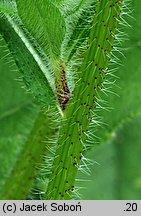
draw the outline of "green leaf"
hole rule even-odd
[[[0,0],[0,12],[1,12],[11,15],[16,15],[17,14],[16,5],[14,0]]]
[[[36,167],[42,164],[44,160],[43,154],[45,157],[48,150],[46,142],[47,142],[46,137],[50,138],[56,132],[56,128],[52,129],[53,125],[50,116],[54,117],[54,113],[51,115],[50,110],[46,108],[47,109],[40,113],[37,119],[39,108],[33,102],[33,98],[26,94],[24,90],[20,88],[20,86],[15,79],[17,78],[17,68],[13,61],[11,63],[11,56],[7,47],[3,38],[0,38],[0,45],[1,49],[0,56],[0,64],[1,88],[0,95],[3,103],[0,104],[0,151],[1,149],[0,159],[2,168],[0,170],[0,199],[26,199],[33,185],[39,171]]]
[[[65,47],[66,53],[64,53],[66,61],[69,62],[73,56],[75,57],[73,58],[77,58],[79,57],[73,55],[77,52],[78,52],[78,50],[83,48],[83,44],[86,40],[87,41],[89,35],[93,20],[93,18],[95,11],[95,4],[91,3],[83,6],[83,11],[81,7],[78,15],[78,19],[74,18],[75,23],[71,34],[67,43]],[[77,16],[76,14],[73,16]],[[87,6],[87,10],[86,8]],[[81,57],[83,57],[82,55]],[[71,16],[72,18],[72,15]],[[85,45],[86,47],[86,44]]]
[[[23,32],[21,28],[20,29],[20,24],[13,20],[8,16],[2,16],[0,19],[0,31],[4,38],[7,44],[7,46],[11,52],[18,67],[20,72],[21,72],[23,80],[27,88],[34,96],[37,100],[43,104],[54,104],[55,102],[54,88],[50,73],[44,62],[41,59],[30,41]],[[5,46],[5,50],[8,52],[6,48]]]
[[[17,4],[18,12],[23,22],[31,34],[37,41],[47,55],[54,58],[60,56],[61,46],[62,42],[64,38],[66,29],[65,24],[65,22],[58,8],[48,0],[30,0],[32,1],[24,0],[16,0]]]
[[[19,154],[28,136],[33,125],[39,110],[37,106],[33,105],[33,99],[30,94],[25,93],[25,91],[17,81],[19,74],[18,76],[16,65],[11,62],[11,58],[8,51],[5,51],[6,45],[2,39],[0,41],[0,50],[1,48],[0,57],[0,96],[1,100],[0,107],[0,153],[1,151],[0,158],[0,162],[1,166],[0,171],[0,193],[7,177],[9,176]]]

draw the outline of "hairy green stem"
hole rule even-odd
[[[75,180],[77,173],[78,169],[80,166],[81,158],[83,161],[83,153],[85,149],[85,144],[87,140],[88,130],[89,125],[91,121],[93,111],[96,106],[99,93],[103,87],[103,82],[107,68],[110,58],[109,58],[111,50],[113,45],[115,32],[117,27],[118,20],[121,10],[122,0],[101,0],[97,2],[96,13],[90,33],[88,44],[88,48],[86,51],[83,63],[80,71],[81,73],[81,78],[74,89],[73,96],[68,105],[65,111],[59,138],[57,150],[55,156],[51,174],[47,190],[43,197],[45,199],[70,199],[73,189],[74,191]]]

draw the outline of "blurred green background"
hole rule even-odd
[[[87,152],[86,156],[96,162],[91,167],[91,176],[87,176],[80,173],[78,175],[78,179],[85,180],[78,183],[78,185],[83,188],[80,191],[82,199],[141,199],[141,170],[140,166],[141,162],[141,10],[141,0],[132,0],[130,8],[133,9],[132,18],[128,17],[131,28],[125,28],[127,36],[123,37],[129,39],[122,44],[126,48],[124,52],[125,57],[121,56],[120,57],[122,65],[120,66],[115,75],[119,77],[115,83],[120,87],[112,86],[112,92],[115,92],[119,97],[111,93],[106,99],[112,109],[109,112],[105,111],[98,112],[107,126],[98,129],[97,134],[100,138],[100,144],[96,145],[91,151]],[[35,120],[38,112],[38,107],[34,102],[33,98],[22,88],[22,83],[18,82],[19,74],[16,72],[17,68],[11,61],[10,56],[5,54],[3,47],[5,45],[2,39],[0,41],[0,165],[0,192],[1,190],[6,178],[10,173],[18,155],[23,146]]]

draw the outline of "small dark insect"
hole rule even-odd
[[[59,101],[62,108],[62,110],[64,110],[68,101],[69,101],[70,97],[70,93],[68,92],[64,92],[63,94],[59,94]]]
[[[62,110],[64,110],[66,106],[66,104],[67,104],[69,100],[71,95],[70,92],[67,82],[66,73],[63,65],[61,65],[61,78],[58,83],[57,86],[57,93],[59,102],[62,108]]]

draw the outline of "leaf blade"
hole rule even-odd
[[[19,70],[22,73],[22,77],[25,84],[28,89],[41,104],[54,104],[55,102],[55,97],[54,93],[52,89],[53,88],[48,81],[43,72],[43,67],[46,71],[47,70],[46,65],[45,67],[44,63],[39,61],[40,59],[37,54],[35,50],[33,48],[31,43],[29,42],[28,44],[28,38],[25,42],[25,39],[20,28],[10,17],[6,17],[2,16],[0,20],[0,30],[6,42],[9,49],[13,56],[15,61],[18,66]],[[33,49],[34,53],[31,50]],[[22,39],[23,36],[23,41]]]
[[[54,57],[58,57],[60,54],[61,46],[63,39],[65,35],[65,22],[58,8],[48,0],[41,0],[43,1],[33,0],[30,1],[26,0],[17,0],[17,6],[19,14],[23,22],[33,37],[35,37],[47,55],[49,55]]]

